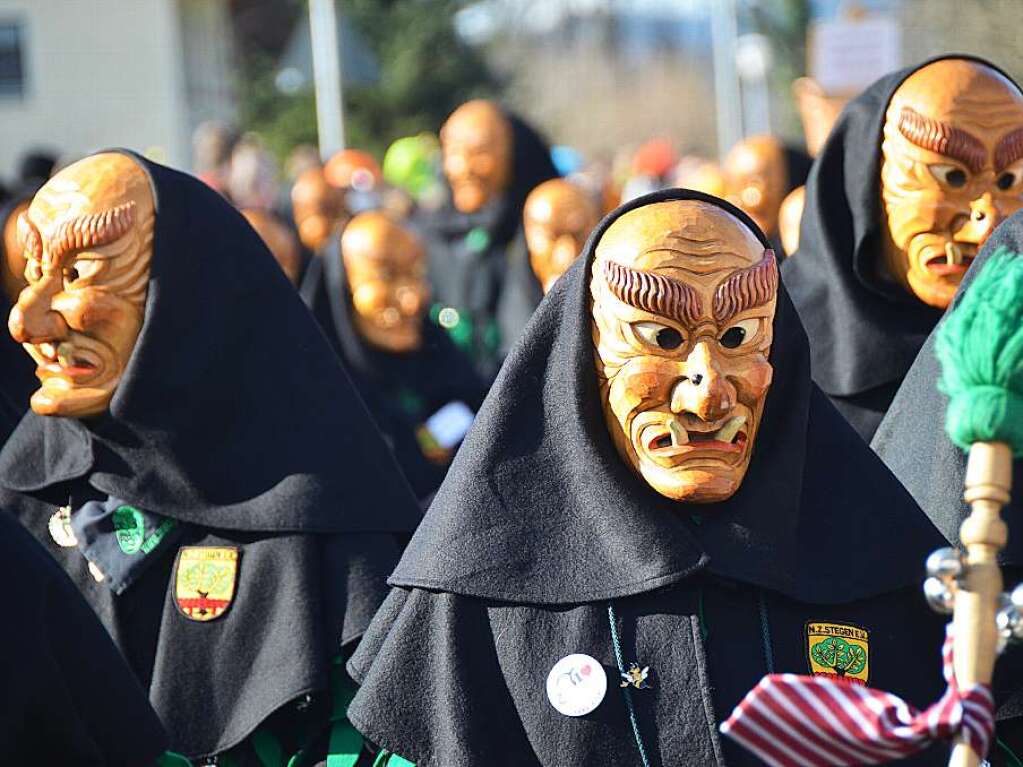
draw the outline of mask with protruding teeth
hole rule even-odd
[[[716,441],[731,444],[746,423],[747,419],[745,415],[741,415],[730,418],[715,432],[707,433],[707,441]],[[685,446],[691,442],[690,434],[677,418],[672,418],[667,423],[673,447]]]
[[[715,434],[715,439],[722,442],[729,444],[733,441],[746,422],[746,415],[731,417]]]

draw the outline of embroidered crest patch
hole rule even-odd
[[[836,676],[843,679],[865,685],[869,676],[869,631],[854,625],[811,621],[806,623],[807,657],[811,673],[815,675],[823,674]]]
[[[216,619],[226,612],[234,596],[237,575],[239,552],[236,547],[185,546],[180,549],[176,565],[175,598],[179,609],[184,616],[192,620],[203,622]]]

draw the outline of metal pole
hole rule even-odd
[[[320,156],[325,160],[344,147],[341,59],[338,24],[335,0],[309,0],[310,25],[315,89]]]
[[[722,161],[729,150],[743,135],[741,111],[741,98],[736,66],[737,22],[735,0],[713,0],[710,4],[717,125],[718,155]]]

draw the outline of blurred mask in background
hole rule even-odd
[[[829,135],[834,124],[845,105],[849,100],[848,96],[827,95],[821,85],[811,77],[801,77],[793,82],[792,89],[803,127],[807,151],[811,157],[816,157]]]
[[[767,135],[751,136],[741,141],[730,150],[723,164],[723,173],[725,181],[726,199],[747,213],[770,238],[776,233],[778,212],[788,187],[788,172],[784,146],[777,138]]]
[[[381,212],[373,211],[356,215],[346,227],[341,239],[342,257],[353,307],[356,328],[368,343],[385,351],[398,353],[414,351],[422,345],[422,325],[430,294],[426,276],[426,254],[423,245],[412,232]]]
[[[345,210],[341,191],[328,183],[322,169],[315,167],[307,170],[300,174],[291,190],[293,216],[302,244],[311,251],[318,252],[327,243],[331,236],[339,232],[347,217]]]
[[[376,160],[369,153],[356,149],[346,149],[338,152],[331,157],[324,166],[324,174],[328,183],[341,191],[345,208],[350,216],[380,207],[381,203],[380,187],[382,178],[382,172]]]
[[[18,220],[22,214],[28,210],[29,201],[25,201],[13,207],[4,221],[0,222],[2,229],[2,259],[0,259],[0,283],[7,298],[11,304],[15,303],[22,290],[26,287],[27,282],[24,276],[26,261],[23,251],[23,246],[18,235]]]
[[[513,143],[512,126],[500,108],[491,102],[483,100],[474,100],[464,104],[454,111],[440,131],[443,168],[452,192],[454,205],[461,213],[474,213],[505,191],[511,183]]]
[[[249,223],[261,238],[290,281],[297,286],[301,275],[302,262],[298,244],[291,230],[277,219],[275,215],[267,211],[247,209],[240,211]]]
[[[591,231],[599,221],[600,215],[596,205],[587,193],[574,184],[563,179],[552,179],[541,184],[528,195],[524,208],[524,229],[532,269],[546,294],[556,281],[571,265],[582,249]]]

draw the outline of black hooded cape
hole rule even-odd
[[[873,440],[871,446],[899,479],[946,538],[954,544],[959,545],[959,526],[969,514],[969,507],[963,499],[966,454],[950,440],[945,430],[945,413],[949,399],[937,389],[942,369],[934,352],[936,329],[923,346],[919,355],[907,374]],[[948,311],[953,311],[991,254],[1003,246],[1015,253],[1023,253],[1023,213],[1016,213],[1000,225],[985,245],[965,276]],[[1023,567],[1023,460],[1014,463],[1014,488],[1018,488],[1001,514],[1009,526],[1009,539],[999,558],[1003,564]]]
[[[509,273],[522,275],[530,268],[522,228],[523,207],[528,194],[542,182],[557,177],[546,141],[520,117],[504,110],[513,130],[512,175],[508,190],[475,213],[465,214],[456,209],[451,198],[440,210],[424,213],[419,222],[427,238],[430,251],[430,274],[436,308],[451,307],[458,311],[462,321],[471,323],[464,345],[471,355],[480,373],[488,383],[493,379],[505,354],[518,337],[542,296],[526,281],[508,278]],[[452,336],[463,337],[455,330]]]
[[[243,740],[270,715],[307,694],[323,698],[332,659],[359,638],[385,592],[384,580],[400,553],[400,540],[418,523],[419,509],[391,454],[319,329],[256,233],[226,201],[195,178],[135,157],[149,174],[157,203],[150,282],[142,330],[107,414],[87,420],[26,415],[0,455],[0,506],[12,512],[62,564],[117,642],[170,733],[172,749],[191,757],[223,752]],[[47,524],[57,505],[74,507],[111,496],[184,527],[181,544],[239,549],[234,598],[224,615],[206,623],[186,619],[175,600],[176,546],[164,553],[120,596],[93,578],[79,549],[59,547]]]
[[[910,75],[932,62],[947,58],[971,59],[1002,72],[985,60],[968,55],[952,54],[937,57],[882,77],[845,107],[811,170],[807,184],[798,252],[782,266],[782,276],[809,337],[813,378],[865,440],[869,441],[924,341],[941,316],[941,311],[925,304],[882,273],[881,257],[886,225],[880,195],[881,142],[885,115],[893,93]]]
[[[633,200],[605,218],[591,236],[585,251],[543,301],[500,374],[438,494],[390,581],[394,587],[348,667],[361,686],[349,718],[369,739],[424,766],[640,764],[621,691],[608,610],[612,606],[624,659],[652,667],[654,690],[633,691],[639,725],[652,765],[749,764],[749,757],[717,736],[716,726],[768,669],[807,673],[806,622],[825,620],[870,631],[871,682],[927,704],[940,693],[940,620],[928,612],[918,591],[924,557],[944,541],[897,482],[810,381],[807,340],[784,288],[779,288],[771,361],[775,371],[749,472],[733,498],[715,505],[682,505],[657,494],[618,458],[605,426],[593,357],[588,276],[596,244],[610,224],[627,211],[664,200],[699,199],[724,207],[767,242],[747,217],[721,200],[686,190],[667,190]],[[584,652],[601,662],[610,680],[607,696],[592,714],[576,719],[560,715],[547,701],[543,683],[560,657]],[[911,635],[919,644],[913,654],[900,649]]]
[[[68,578],[47,553],[8,513],[0,511],[0,580],[7,585],[4,602],[10,628],[0,640],[0,668],[4,689],[0,702],[0,760],[5,764],[92,764],[110,767],[141,767],[152,764],[167,747],[168,739],[144,692],[101,624]]]
[[[871,443],[874,449],[950,543],[960,546],[960,526],[971,511],[963,498],[966,463],[966,454],[950,440],[944,427],[948,399],[937,389],[942,369],[934,352],[937,328],[927,340],[894,398]],[[1023,580],[1023,501],[1019,498],[1023,487],[1023,461],[1015,460],[1013,472],[1013,494],[1001,514],[1009,529],[1008,543],[999,555],[1007,591]],[[985,245],[965,276],[948,311],[953,311],[991,255],[1003,246],[1016,253],[1023,253],[1023,213],[1016,213],[1000,225]],[[1023,649],[1010,647],[999,659],[999,678],[1013,681],[1008,692],[1014,693],[1012,701],[1001,709],[1001,714],[1023,717]],[[1023,729],[1022,725],[1013,744],[1023,755]]]
[[[422,345],[418,350],[399,354],[377,349],[365,341],[354,324],[352,303],[343,260],[337,246],[327,248],[318,261],[323,274],[309,305],[325,334],[351,376],[376,423],[388,439],[397,460],[417,497],[424,501],[438,488],[447,470],[447,463],[436,463],[425,456],[416,436],[416,431],[432,414],[453,401],[461,401],[476,413],[487,389],[465,356],[442,329],[424,318],[422,330]]]

